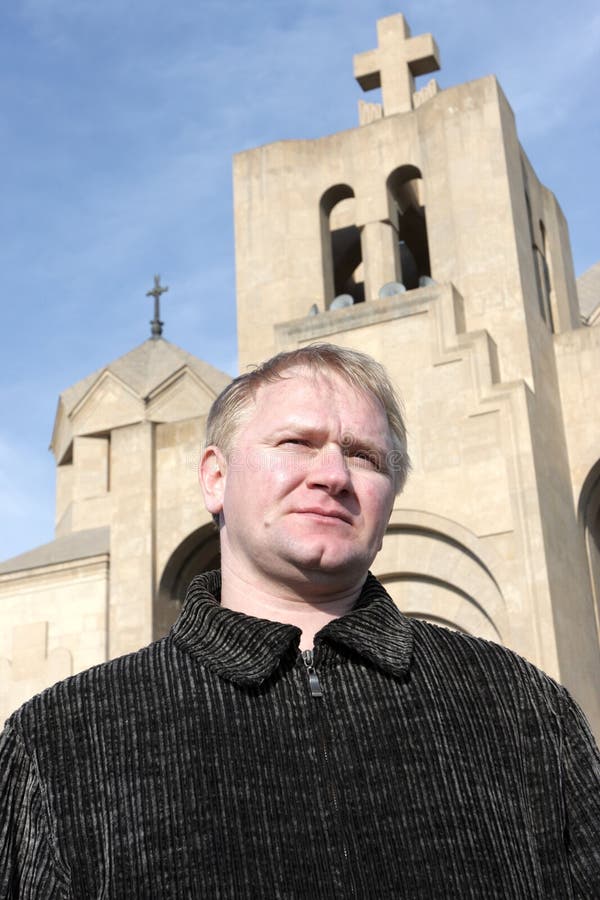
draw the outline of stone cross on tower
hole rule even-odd
[[[160,310],[159,303],[161,295],[169,290],[168,286],[160,286],[160,275],[154,275],[154,288],[146,293],[146,296],[150,296],[154,297],[154,318],[151,322],[151,335],[152,339],[157,339],[162,335],[163,325],[164,324],[160,319]]]
[[[387,116],[409,111],[413,108],[414,77],[436,71],[440,68],[438,47],[431,34],[427,34],[411,37],[410,29],[403,15],[397,14],[377,21],[378,48],[354,55],[354,75],[363,90],[367,91],[382,87],[383,114]]]

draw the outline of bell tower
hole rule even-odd
[[[234,181],[240,370],[279,351],[323,340],[368,351],[385,364],[406,404],[413,472],[403,495],[398,499],[384,547],[374,567],[404,611],[506,643],[570,687],[600,727],[600,656],[598,622],[583,529],[577,518],[578,499],[586,476],[597,459],[591,444],[576,472],[571,461],[579,452],[564,421],[587,415],[574,400],[565,412],[561,397],[575,397],[580,387],[566,358],[581,325],[566,221],[553,194],[539,181],[519,141],[513,111],[494,75],[443,89],[432,79],[417,91],[414,78],[438,71],[441,57],[432,34],[412,35],[403,15],[394,15],[377,22],[377,48],[355,54],[354,75],[363,91],[381,88],[381,103],[359,100],[359,126],[321,139],[278,142],[236,155]]]

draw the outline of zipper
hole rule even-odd
[[[326,707],[322,704],[318,704],[320,712],[316,716],[317,730],[324,766],[328,774],[327,779],[330,799],[334,812],[334,816],[339,829],[340,847],[342,857],[340,873],[340,878],[348,880],[344,887],[346,897],[358,897],[355,879],[346,836],[341,818],[336,785],[332,773],[333,763],[329,755],[325,730],[327,726],[324,717]],[[320,698],[324,696],[319,677],[314,664],[314,650],[304,650],[299,654],[308,676],[310,695],[314,698]]]
[[[314,650],[305,650],[301,652],[301,657],[308,674],[310,692],[312,697],[319,698],[323,696],[321,685],[316,671],[314,665]]]

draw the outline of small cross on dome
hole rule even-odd
[[[151,335],[152,339],[157,339],[162,335],[163,323],[160,319],[160,296],[169,290],[168,286],[161,286],[160,281],[160,275],[154,275],[154,288],[146,293],[146,296],[154,297],[154,318],[151,322]]]

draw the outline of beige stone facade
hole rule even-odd
[[[412,37],[402,15],[378,22],[378,48],[356,56],[354,73],[364,90],[382,86],[382,104],[360,103],[358,128],[316,140],[280,142],[238,154],[234,164],[238,329],[241,368],[279,351],[322,340],[365,350],[385,363],[405,402],[414,472],[397,502],[375,571],[405,612],[507,644],[568,686],[600,732],[600,423],[593,413],[600,358],[600,331],[588,277],[585,318],[580,315],[566,222],[552,193],[540,184],[520,145],[511,108],[493,76],[441,91],[435,81],[416,93],[413,77],[439,68],[439,52],[431,35]],[[0,566],[1,714],[52,679],[138,647],[167,629],[191,575],[218,562],[218,538],[200,501],[195,470],[209,404],[228,378],[160,338],[149,342],[62,394],[52,444],[57,461],[57,541]]]

